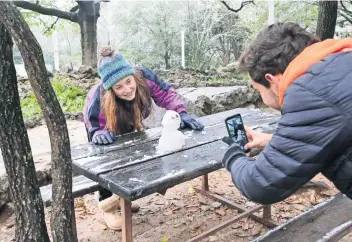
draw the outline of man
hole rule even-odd
[[[333,182],[338,189],[352,199],[352,39],[337,40],[331,39],[321,41],[316,37],[306,31],[296,24],[290,23],[276,23],[262,30],[250,46],[242,55],[239,61],[240,70],[247,73],[253,87],[259,91],[265,104],[275,109],[280,110],[282,115],[279,121],[277,129],[273,135],[266,134],[246,128],[249,141],[245,148],[259,148],[264,149],[255,160],[248,157],[232,140],[226,137],[222,140],[230,145],[223,159],[223,164],[231,173],[234,184],[248,199],[261,204],[272,204],[283,200],[291,195],[320,172]]]

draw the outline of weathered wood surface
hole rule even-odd
[[[160,138],[162,127],[150,129],[143,132],[138,132],[117,137],[117,141],[110,145],[101,146],[97,145],[89,144],[76,145],[71,148],[71,154],[73,161],[81,158],[90,157],[97,155],[105,155],[112,152],[128,147],[140,145]],[[246,117],[250,116],[254,119],[268,119],[277,117],[276,114],[260,112],[258,109],[251,109],[239,108],[228,111],[206,116],[199,118],[200,121],[206,126],[211,126],[216,124],[223,123],[226,117],[239,113],[241,113],[246,125]],[[262,127],[260,121],[256,123],[253,123],[254,127],[258,128]],[[271,120],[274,122],[276,120]]]
[[[123,197],[128,200],[134,200],[139,198],[168,188],[207,173],[221,168],[221,160],[227,147],[220,139],[228,134],[224,122],[225,118],[237,113],[241,113],[246,125],[269,132],[275,130],[277,121],[280,116],[270,113],[263,113],[258,110],[248,109],[237,109],[200,118],[206,127],[204,132],[197,132],[187,131],[190,137],[187,139],[185,147],[181,150],[166,154],[160,155],[156,154],[155,147],[160,136],[161,128],[156,128],[142,133],[144,134],[136,133],[117,138],[117,142],[109,146],[104,146],[97,147],[93,145],[88,145],[77,147],[80,153],[77,157],[82,157],[73,161],[73,165],[76,171],[98,182],[104,187]],[[85,150],[86,154],[82,155],[82,150]],[[90,150],[94,155],[89,154]]]
[[[73,164],[76,170],[84,175],[93,177],[109,171],[118,169],[166,155],[157,155],[155,148],[160,137],[161,131],[160,127],[145,131],[122,136],[117,138],[117,140],[114,144],[106,146],[98,146],[91,144],[75,147],[72,152],[76,154]],[[247,125],[259,128],[260,125],[267,130],[272,130],[276,127],[268,124],[275,124],[278,118],[275,114],[261,113],[257,110],[248,110],[234,110],[231,112],[225,112],[209,116],[203,117],[202,121],[206,127],[204,132],[199,132],[185,131],[185,134],[191,136],[186,142],[184,149],[188,149],[219,140],[227,133],[224,122],[225,118],[238,112],[242,111],[244,121]]]
[[[293,241],[306,242],[317,241],[323,238],[327,232],[332,230],[347,222],[352,220],[352,200],[339,193],[334,197],[318,205],[296,217],[293,218],[286,223],[270,231],[261,237],[256,238],[253,242],[280,242]]]
[[[79,197],[98,190],[99,186],[97,182],[90,180],[90,179],[83,176],[77,176],[72,179],[72,184],[73,182],[72,189],[72,195],[74,198]],[[40,188],[42,199],[45,207],[50,206],[51,206],[52,198],[52,185],[50,184],[51,185],[44,186]]]

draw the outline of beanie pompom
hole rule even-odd
[[[112,56],[114,53],[114,49],[110,46],[106,46],[108,47],[102,47],[100,50],[100,56],[105,57]]]

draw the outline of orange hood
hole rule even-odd
[[[329,55],[334,53],[346,51],[352,51],[352,38],[339,40],[337,39],[328,39],[321,42],[316,43],[304,49],[297,57],[292,60],[283,74],[279,86],[279,101],[281,107],[284,101],[284,94],[287,88],[300,76],[305,73],[308,68],[315,63],[320,61]]]

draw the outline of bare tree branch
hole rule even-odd
[[[348,10],[346,6],[344,4],[342,0],[340,2],[340,3],[342,7],[342,9],[341,10],[349,14],[350,15],[352,15],[352,11]]]
[[[40,13],[44,15],[57,16],[55,17],[61,18],[72,21],[73,22],[77,22],[77,14],[75,13],[67,12],[52,8],[47,8],[42,6],[38,4],[34,4],[26,1],[14,1],[13,3],[18,7],[19,7],[30,10]]]
[[[47,29],[43,34],[45,34],[52,29],[53,29],[53,28],[58,21],[59,19],[59,17],[57,17],[57,18],[52,25],[48,28]]]
[[[352,24],[352,18],[350,18],[346,15],[344,13],[340,12],[340,15],[346,19],[346,21],[347,21]]]
[[[251,3],[255,4],[253,0],[249,0],[245,1],[242,1],[241,4],[240,8],[236,9],[231,8],[225,1],[221,1],[225,6],[228,10],[235,12],[240,12],[238,11],[242,10],[243,7]]]
[[[74,13],[75,12],[78,10],[79,10],[79,5],[77,5],[73,7],[70,9],[70,12]]]

